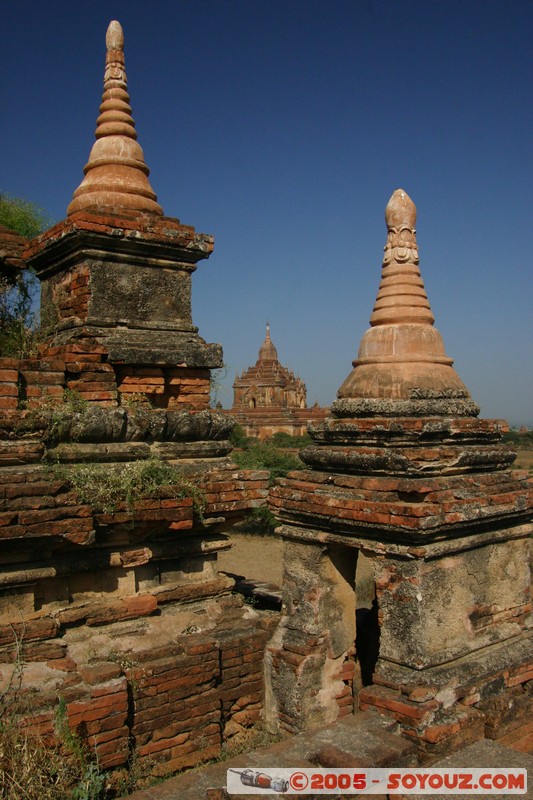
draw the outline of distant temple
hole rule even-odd
[[[305,383],[290,370],[279,362],[277,350],[270,337],[270,327],[267,322],[265,340],[260,347],[257,362],[237,376],[233,384],[234,394],[233,406],[227,413],[232,414],[243,427],[248,435],[255,435],[262,439],[266,438],[277,432],[283,432],[293,435],[303,435],[309,423],[324,420],[328,409],[321,408],[316,404],[311,408],[307,407],[306,397],[307,391]]]

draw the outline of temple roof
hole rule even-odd
[[[145,162],[143,151],[138,143],[127,86],[124,56],[124,36],[120,22],[112,21],[109,25],[106,36],[107,53],[102,101],[95,134],[96,140],[90,153],[88,162],[84,169],[85,177],[75,192],[67,211],[69,215],[82,209],[97,208],[102,210],[117,209],[162,215],[163,211],[148,180],[149,170]]]
[[[246,390],[251,388],[255,390],[266,387],[276,388],[285,391],[296,391],[305,396],[306,390],[304,382],[290,370],[281,364],[278,358],[277,350],[270,337],[270,327],[267,322],[265,338],[260,348],[256,363],[243,371],[240,376],[236,375],[232,388]]]

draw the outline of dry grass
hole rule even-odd
[[[65,703],[60,701],[56,714],[55,727],[55,736],[41,734],[31,723],[31,700],[25,700],[22,685],[23,665],[19,644],[11,678],[0,696],[0,800],[102,800],[105,796],[105,776],[96,763],[93,755],[83,741],[69,729]]]
[[[517,457],[515,463],[514,461],[513,467],[517,469],[523,469],[527,470],[531,473],[533,473],[533,449],[525,449],[519,448],[517,452]]]
[[[50,746],[42,737],[20,727],[15,721],[9,720],[2,728],[0,735],[0,799],[5,800],[65,800],[65,798],[72,797],[79,775],[74,775],[69,759],[62,755],[59,747]]]

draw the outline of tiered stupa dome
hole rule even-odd
[[[416,207],[405,191],[399,188],[394,192],[387,205],[385,215],[388,233],[378,294],[370,320],[371,327],[363,336],[354,368],[339,389],[332,411],[335,416],[426,413],[464,415],[476,415],[479,409],[472,401],[466,387],[453,368],[453,360],[447,356],[440,333],[434,326],[434,320],[419,269],[419,260],[415,229]]]
[[[109,24],[106,36],[107,49],[103,96],[95,134],[96,141],[92,148],[88,162],[84,169],[85,177],[74,193],[73,199],[68,208],[68,215],[87,208],[118,209],[162,215],[163,211],[148,180],[149,170],[145,162],[142,149],[138,143],[127,86],[124,56],[124,34],[119,21],[113,21]]]

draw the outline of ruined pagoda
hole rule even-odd
[[[531,714],[531,698],[525,687],[533,676],[528,538],[531,532],[533,499],[526,473],[509,470],[516,455],[500,440],[507,427],[502,420],[478,420],[479,410],[454,368],[436,328],[420,272],[415,230],[416,208],[404,190],[396,190],[386,207],[387,234],[380,287],[370,321],[352,370],[340,388],[328,419],[309,428],[314,443],[300,453],[307,470],[290,473],[272,489],[270,503],[283,524],[279,530],[285,542],[284,615],[267,652],[269,726],[294,732],[333,721],[357,707],[373,707],[399,721],[404,733],[416,741],[422,759],[485,736],[494,738]],[[362,552],[373,564],[375,589],[374,607],[361,626],[356,618],[357,557]]]
[[[299,436],[303,435],[311,422],[323,421],[328,411],[315,405],[308,409],[306,399],[307,391],[305,383],[279,361],[277,349],[271,339],[269,322],[267,323],[265,338],[259,349],[257,362],[237,376],[233,384],[234,398],[232,407],[227,413],[231,414],[244,429],[247,435],[264,439],[278,432]]]

